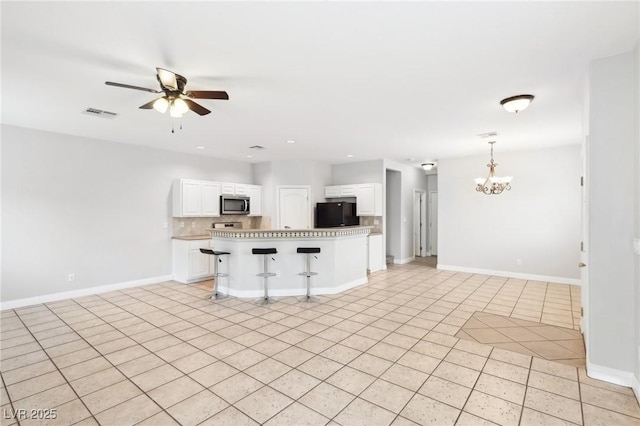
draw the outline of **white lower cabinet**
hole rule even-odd
[[[210,248],[210,239],[200,240],[183,240],[173,239],[173,268],[174,280],[183,283],[190,283],[210,279],[213,273],[212,256],[201,253],[199,248]]]
[[[383,242],[381,234],[377,234],[373,235],[368,235],[368,268],[369,272],[375,272],[383,269],[382,248]]]

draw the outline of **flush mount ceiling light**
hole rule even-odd
[[[494,141],[487,142],[491,145],[491,157],[490,161],[487,165],[490,170],[487,178],[475,178],[476,187],[476,191],[481,192],[487,195],[496,195],[501,193],[505,190],[510,190],[511,188],[510,183],[513,178],[509,176],[503,177],[499,177],[495,176],[495,168],[498,164],[494,162],[493,155],[493,146],[496,142]]]
[[[503,99],[500,103],[506,111],[511,112],[517,113],[527,108],[534,98],[534,95],[524,94]]]
[[[431,170],[435,167],[435,163],[429,162],[425,163],[420,164],[425,171],[429,171]]]

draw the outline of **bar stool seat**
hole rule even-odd
[[[316,272],[311,272],[311,257],[313,254],[316,259],[318,258],[314,255],[321,252],[321,249],[318,247],[297,247],[297,253],[306,255],[306,270],[298,274],[305,277],[306,283],[306,295],[299,299],[305,302],[315,302],[319,300],[311,295],[310,294],[311,277],[319,274]]]
[[[276,301],[268,296],[268,279],[277,275],[276,273],[269,272],[268,263],[268,258],[273,254],[277,254],[277,248],[252,248],[252,254],[259,255],[263,255],[263,271],[255,275],[263,278],[264,292],[264,296],[256,300],[257,304],[263,305],[276,302]]]
[[[219,271],[218,264],[222,262],[221,256],[226,255],[230,255],[230,252],[221,251],[217,251],[207,248],[200,248],[201,253],[209,255],[214,256],[214,286],[211,294],[204,299],[213,300],[217,300],[222,299],[228,296],[218,293],[219,279],[223,277],[228,277],[228,273],[223,273]]]

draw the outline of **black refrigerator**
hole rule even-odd
[[[359,218],[356,214],[356,203],[350,202],[329,202],[325,203],[317,203],[316,210],[316,228],[326,228],[359,225]]]

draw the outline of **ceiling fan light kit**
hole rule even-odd
[[[185,91],[187,80],[185,77],[171,71],[157,67],[156,70],[156,77],[160,85],[160,90],[151,89],[137,86],[107,81],[106,85],[144,91],[152,93],[164,93],[164,96],[140,106],[139,109],[154,109],[161,113],[165,113],[169,109],[170,117],[179,118],[190,110],[201,116],[211,113],[211,111],[190,99],[205,99],[226,100],[230,99],[226,91]]]
[[[506,98],[500,101],[500,105],[502,105],[506,111],[511,112],[517,113],[527,108],[533,100],[535,96],[528,94],[523,94]]]

